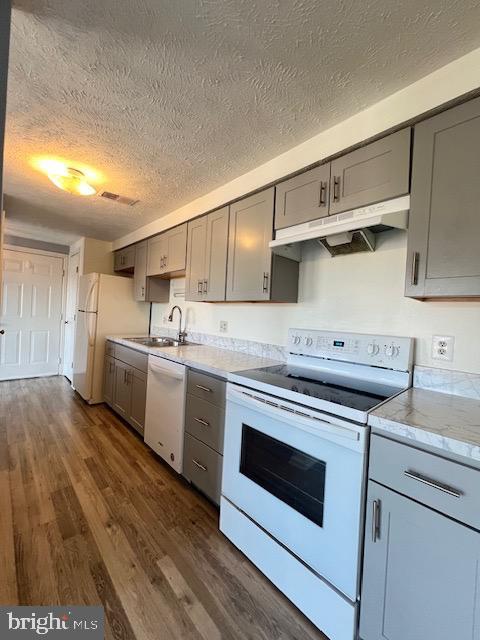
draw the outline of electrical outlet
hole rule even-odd
[[[219,326],[219,330],[220,332],[225,333],[228,331],[228,322],[226,321],[220,321]]]
[[[444,336],[434,335],[432,338],[432,359],[437,360],[450,361],[450,363],[453,359],[454,344],[455,340],[454,336]]]

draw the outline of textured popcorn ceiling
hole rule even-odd
[[[16,0],[14,4],[7,120],[5,183],[7,215],[16,220],[110,240],[142,226],[243,173],[416,80],[480,45],[480,3],[468,0],[174,0]],[[103,176],[101,188],[142,200],[133,209],[97,198],[79,198],[61,192],[30,165],[32,157],[44,154],[64,157],[74,164],[89,165]]]

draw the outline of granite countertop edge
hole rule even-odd
[[[127,337],[107,336],[106,339],[134,350],[178,363],[225,379],[229,378],[227,374],[249,369],[284,364],[279,361],[241,352],[203,344],[189,344],[176,347],[149,347],[132,341],[131,338],[144,337],[131,335]]]

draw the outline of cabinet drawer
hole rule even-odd
[[[105,349],[105,355],[113,357],[115,356],[115,343],[114,343],[111,341],[107,340],[106,342]]]
[[[457,463],[374,434],[371,439],[369,478],[374,480],[416,500],[436,510],[480,530],[480,471],[462,465]]]
[[[187,393],[185,430],[192,435],[218,452],[223,454],[224,420],[224,409],[198,397]]]
[[[225,401],[226,385],[225,381],[219,379],[209,375],[192,370],[188,371],[187,391],[188,393],[208,401],[218,406],[223,407],[225,406]]]
[[[146,373],[148,369],[148,354],[140,352],[125,346],[116,343],[115,348],[115,358]]]
[[[185,435],[183,474],[187,479],[218,505],[220,500],[221,480],[223,457],[215,451],[189,434]]]

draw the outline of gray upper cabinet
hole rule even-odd
[[[203,293],[205,273],[206,249],[207,229],[207,215],[188,223],[187,265],[186,270],[186,278],[185,299],[189,301],[201,301],[203,298]]]
[[[364,565],[360,620],[360,639],[365,640],[411,640],[428,639],[443,640],[480,638],[480,577],[478,569],[480,561],[480,534],[473,530],[370,480],[368,493]]]
[[[365,146],[332,161],[331,166],[330,197],[330,215],[407,194],[409,189],[411,140],[411,129],[407,128]]]
[[[117,272],[133,273],[135,264],[135,245],[116,251],[114,257],[114,271]]]
[[[225,207],[188,223],[186,299],[193,301],[225,301],[226,273],[228,242],[229,208]]]
[[[274,197],[274,188],[272,187],[230,205],[229,241],[228,256],[226,301],[263,301],[296,302],[298,298],[298,263],[292,260],[277,255],[273,256],[269,246],[273,233]]]
[[[180,275],[184,275],[186,267],[187,231],[187,223],[173,228],[148,240],[147,276],[159,276],[174,277]]]
[[[167,242],[166,251],[166,261],[164,269],[167,273],[185,272],[186,266],[187,232],[188,225],[185,223],[166,232],[166,238]]]
[[[226,280],[229,231],[229,207],[225,207],[209,214],[207,218],[206,252],[205,269],[204,295],[203,300],[208,301],[224,301],[226,290]]]
[[[480,252],[479,248],[480,226],[480,99],[475,99],[437,115],[417,125],[415,129],[410,219],[409,223],[406,280],[406,295],[419,298],[480,296]]]
[[[167,248],[167,243],[166,234],[161,234],[148,239],[148,246],[147,271],[147,276],[154,276],[161,275],[164,271],[164,267]]]
[[[169,302],[169,297],[170,285],[168,280],[163,280],[156,278],[147,277],[148,242],[144,241],[136,245],[134,277],[134,296],[137,301],[154,302]]]
[[[282,182],[276,186],[275,201],[275,229],[280,229],[327,216],[329,212],[329,201],[330,163],[327,163]]]
[[[134,296],[137,301],[146,301],[146,287],[147,255],[147,242],[145,241],[136,245],[136,247],[134,277]]]

